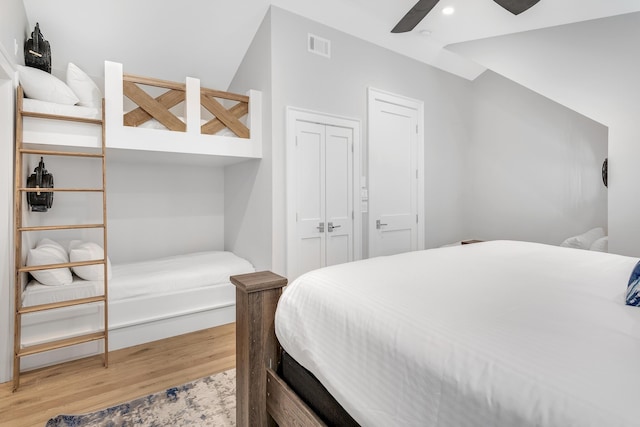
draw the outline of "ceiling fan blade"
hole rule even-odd
[[[527,10],[536,4],[540,0],[493,0],[498,4],[507,10],[515,15],[517,15]]]
[[[393,33],[401,33],[411,31],[435,6],[440,0],[419,0],[396,25],[391,31]]]

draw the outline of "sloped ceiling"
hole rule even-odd
[[[125,72],[173,80],[183,80],[185,76],[199,77],[206,86],[222,89],[227,88],[269,6],[275,5],[468,79],[474,79],[488,68],[591,117],[606,122],[615,112],[610,106],[624,107],[625,102],[612,99],[612,93],[625,92],[625,81],[634,80],[636,62],[628,60],[636,45],[638,24],[636,15],[622,15],[640,11],[640,0],[541,0],[537,5],[518,16],[511,15],[491,0],[443,0],[411,33],[391,34],[390,30],[417,0],[246,0],[238,1],[206,0],[108,0],[23,0],[31,28],[39,21],[44,37],[51,42],[54,72],[63,73],[68,62],[74,62],[94,77],[102,76],[104,59],[124,63]],[[455,6],[456,14],[445,17],[440,11],[446,6]]]
[[[457,44],[447,47],[453,51],[473,60],[486,67],[605,125],[613,125],[639,109],[640,101],[640,12],[532,31]]]

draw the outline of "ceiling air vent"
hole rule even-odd
[[[326,39],[317,36],[309,33],[308,36],[308,51],[325,57],[330,58],[330,41]]]

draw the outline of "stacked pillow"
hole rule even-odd
[[[579,249],[594,250],[604,252],[608,252],[608,237],[602,227],[598,227],[587,231],[579,235],[571,237],[562,242],[559,246]]]
[[[74,240],[70,242],[69,249],[69,256],[70,262],[78,262],[103,259],[104,257],[104,252],[101,246],[93,242],[84,242],[80,240]],[[104,279],[104,267],[101,263],[94,265],[73,267],[73,272],[79,277],[85,280],[97,281]],[[111,267],[111,262],[107,256],[107,278],[110,279],[112,274]]]
[[[36,68],[18,65],[18,75],[26,97],[59,104],[68,105],[76,105],[88,107],[101,108],[102,100],[102,94],[100,90],[93,80],[83,71],[73,63],[69,63],[67,68],[66,79],[66,83],[51,74]]]
[[[104,252],[101,246],[93,242],[85,242],[78,240],[71,241],[68,251],[60,244],[50,239],[44,238],[37,243],[36,247],[28,252],[27,259],[27,266],[31,266],[96,260],[100,260],[104,258]],[[82,279],[93,281],[100,281],[104,279],[104,264],[96,264],[94,265],[82,266],[70,268],[62,268],[34,271],[30,272],[34,279],[44,285],[51,286],[58,286],[71,284],[73,280],[72,272]],[[107,256],[107,278],[111,279],[111,263]]]
[[[44,238],[40,240],[34,249],[29,250],[27,257],[27,266],[68,263],[69,259],[67,251],[58,243],[52,240]],[[31,274],[37,281],[45,285],[52,286],[58,286],[72,283],[72,278],[71,269],[65,268],[50,269],[44,270],[32,271]]]

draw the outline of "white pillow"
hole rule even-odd
[[[41,238],[36,245],[36,248],[41,246],[48,245],[53,245],[57,247],[66,253],[66,251],[64,247],[59,243],[51,239],[47,238]],[[65,257],[68,261],[68,258],[65,254]]]
[[[605,235],[604,229],[600,227],[597,227],[577,236],[571,237],[562,242],[559,246],[581,249],[590,249],[591,245],[598,239],[604,237]]]
[[[34,249],[29,250],[27,257],[27,266],[65,263],[69,262],[68,254],[61,245],[49,239],[42,239]],[[34,271],[30,272],[34,279],[44,285],[55,286],[67,285],[72,283],[72,276],[70,268],[62,268]]]
[[[83,242],[78,240],[70,241],[69,257],[71,262],[78,262],[94,260],[100,260],[104,258],[104,252],[101,246],[93,242]],[[100,264],[76,267],[72,268],[73,272],[82,279],[92,281],[102,281],[104,278],[104,265]],[[107,256],[107,276],[110,280],[112,274],[110,261]]]
[[[67,85],[71,88],[79,100],[77,105],[97,108],[101,108],[102,102],[102,94],[100,90],[93,80],[82,70],[74,64],[70,62],[67,67],[66,80]]]
[[[42,70],[36,68],[17,65],[20,82],[27,97],[60,104],[69,105],[73,105],[80,101],[70,87],[62,81],[54,76]]]
[[[604,236],[594,241],[590,247],[590,250],[594,251],[607,252],[608,252],[608,236]]]

